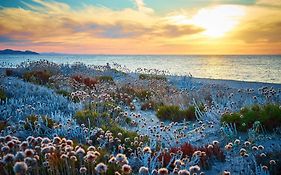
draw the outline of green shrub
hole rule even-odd
[[[196,119],[195,112],[195,107],[193,106],[188,106],[190,107],[185,110],[181,110],[178,106],[160,106],[158,109],[156,114],[159,119],[162,120],[179,121],[180,121],[185,119],[191,121],[189,120],[194,120]]]
[[[96,78],[98,79],[98,80],[102,82],[113,82],[113,77],[111,76],[100,76]]]
[[[142,101],[149,99],[152,95],[152,92],[146,89],[137,87],[125,86],[124,86],[120,88],[120,92],[128,94],[128,95],[136,97]]]
[[[56,93],[61,95],[65,97],[70,97],[70,93],[68,91],[64,90],[59,90],[57,91],[56,92]]]
[[[166,81],[166,77],[164,75],[160,75],[146,74],[140,74],[139,77],[140,80],[152,80],[153,79],[158,80],[162,80]]]
[[[120,127],[120,126],[116,124],[112,124],[110,125],[103,125],[101,128],[105,131],[109,130],[109,131],[113,133],[111,134],[115,137],[119,136],[118,135],[118,133],[122,133],[122,137],[121,138],[119,137],[121,140],[125,140],[123,139],[128,138],[132,141],[135,137],[138,137],[138,134],[135,132],[126,130]]]
[[[83,110],[76,112],[76,114],[74,116],[74,117],[79,124],[88,124],[89,120],[92,126],[94,124],[98,122],[97,121],[99,114],[97,112],[90,110]]]
[[[0,119],[0,131],[4,130],[8,125],[7,121],[1,121]]]
[[[143,111],[150,110],[154,110],[160,105],[155,102],[150,100],[149,101],[145,101],[141,106],[141,110],[145,110]]]
[[[135,96],[141,100],[143,100],[150,99],[148,98],[152,96],[152,92],[147,90],[141,89],[142,90],[135,91]]]
[[[244,108],[237,112],[230,114],[228,113],[223,115],[221,119],[221,122],[231,123],[235,123],[238,130],[244,132],[251,128],[255,122],[255,121],[259,121],[268,131],[273,131],[273,129],[281,126],[281,110],[279,106],[279,105],[272,104],[268,104],[263,106],[255,105],[251,107]]]
[[[7,97],[7,96],[4,90],[0,88],[0,101],[4,101]]]

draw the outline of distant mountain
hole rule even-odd
[[[21,51],[9,49],[4,49],[6,50],[0,50],[0,54],[5,54],[20,55],[39,55],[39,53],[31,51],[25,50],[27,51]]]

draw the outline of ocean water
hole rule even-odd
[[[24,61],[31,60],[42,60],[42,59],[58,63],[68,63],[81,62],[90,65],[102,65],[116,63],[125,66],[132,71],[136,70],[138,68],[156,69],[161,70],[166,70],[175,75],[187,75],[190,73],[193,77],[219,79],[236,80],[258,82],[281,83],[281,55],[242,55],[218,55],[220,56],[212,55],[185,55],[180,56],[162,55],[92,55],[49,55],[43,54],[41,55],[0,55],[0,66],[14,66]]]

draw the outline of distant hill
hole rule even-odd
[[[39,53],[31,51],[25,50],[27,51],[21,51],[9,49],[4,49],[6,50],[0,50],[0,54],[5,54],[20,55],[39,55]]]

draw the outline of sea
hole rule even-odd
[[[42,54],[38,55],[0,55],[0,67],[14,67],[22,62],[27,61],[46,60],[57,63],[68,64],[79,62],[89,65],[105,65],[107,64],[112,65],[116,63],[125,67],[129,70],[133,72],[139,68],[154,69],[167,71],[171,74],[176,75],[191,75],[194,77],[203,78],[218,79],[235,80],[255,82],[261,82],[281,84],[281,55],[93,55],[49,54]]]

